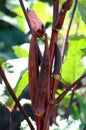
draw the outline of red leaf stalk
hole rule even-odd
[[[61,101],[64,97],[70,90],[76,86],[77,86],[81,79],[82,80],[85,76],[86,78],[86,73],[85,73],[72,84],[68,87],[66,89],[57,99],[53,99],[49,102],[51,103],[49,104],[56,105],[60,102],[61,102]]]
[[[65,2],[64,3],[62,6],[61,13],[60,11],[58,18],[57,16],[57,20],[54,26],[56,29],[61,29],[65,18],[65,16],[67,12],[70,8],[72,4],[73,0],[68,0]]]
[[[65,38],[64,39],[64,43],[63,44],[61,53],[62,61],[63,62],[65,52],[67,44],[69,33],[70,29],[74,16],[76,9],[78,1],[79,0],[75,0],[75,4],[73,10],[71,14],[71,17],[70,17],[67,29]]]
[[[57,42],[58,34],[59,31],[62,27],[67,10],[68,11],[72,4],[73,0],[68,0],[63,4],[61,12],[58,14],[58,7],[57,9],[57,13],[56,10],[56,5],[55,7],[56,2],[59,3],[59,1],[57,0],[53,0],[53,18],[54,16],[53,20],[54,18],[53,22],[53,26],[51,39],[50,46],[50,68],[52,68],[53,59],[54,57],[55,43]]]

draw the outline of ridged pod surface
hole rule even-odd
[[[29,70],[29,89],[30,97],[32,101],[32,105],[36,104],[35,103],[36,89],[38,78],[39,71],[38,56],[38,48],[36,39],[32,34],[32,37],[30,43],[29,58],[28,68]]]
[[[35,108],[35,115],[40,116],[44,114],[45,112],[45,107],[47,98],[47,94],[50,80],[50,66],[49,62],[51,62],[49,60],[50,58],[48,45],[47,40],[47,36],[45,36],[45,50],[43,59],[40,72],[39,75],[37,89],[36,93]]]

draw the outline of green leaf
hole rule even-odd
[[[6,63],[7,59],[5,57],[1,56],[0,57],[0,65],[2,65],[5,61]]]
[[[70,96],[70,94],[66,94],[62,101],[62,105],[66,108],[68,107],[71,94]],[[56,89],[55,98],[57,98],[62,94],[64,90],[58,89]]]
[[[2,20],[0,20],[0,44],[3,43],[2,48],[0,49],[5,49],[5,51],[11,48],[12,46],[18,44],[16,45],[20,45],[22,43],[28,42],[27,36],[24,34],[24,32],[15,27],[7,22]],[[11,19],[11,24],[14,20],[13,19],[12,21],[11,17],[9,20],[8,18],[9,22]]]
[[[62,94],[63,90],[59,89],[57,89],[55,94],[55,98],[58,98],[59,95]]]
[[[24,16],[24,14],[22,10],[21,6],[17,6],[19,7],[14,8],[12,11],[17,14],[16,20],[17,22],[16,23],[18,24],[14,25],[21,30],[24,31],[25,29],[25,25],[24,27],[26,20]]]
[[[42,2],[39,1],[35,4],[34,4],[32,8],[33,8],[33,9],[41,20],[45,25],[47,22],[51,22],[52,21],[52,17],[50,13],[51,11],[51,9],[48,4],[46,4]]]
[[[21,94],[22,92],[25,88],[28,83],[28,72],[26,71],[24,72],[23,72],[19,79],[19,81],[17,83],[16,87],[14,89],[15,94],[17,97],[18,98]],[[15,102],[11,96],[10,96],[7,101],[6,104],[7,107],[11,109],[13,109],[15,105]]]
[[[14,90],[15,93],[17,97],[19,97],[21,93],[27,85],[28,83],[28,72],[26,71],[27,72],[23,72]]]
[[[82,49],[81,49],[86,55],[86,48]]]
[[[78,0],[78,2],[82,4],[86,4],[86,0]]]
[[[20,46],[17,45],[12,47],[16,56],[19,57],[28,57],[28,52],[25,50]],[[29,47],[28,46],[28,48],[29,48]]]
[[[76,104],[74,105],[72,105],[71,110],[71,114],[74,119],[80,119],[80,113],[78,108]]]
[[[85,110],[86,106],[86,101],[84,97],[82,96],[78,96],[78,99],[77,99],[79,103],[80,109],[80,114],[81,122],[84,124],[86,124],[86,108]]]
[[[83,3],[82,1],[78,3],[78,8],[80,13],[82,17],[82,19],[86,25],[86,0],[83,0]]]
[[[52,0],[46,0],[48,1],[44,0],[40,0],[38,1],[46,2],[50,4],[51,6],[53,4]],[[46,4],[47,3],[45,3],[45,4]]]
[[[65,108],[68,108],[69,103],[70,99],[71,94],[70,96],[70,94],[65,94],[67,95],[63,98],[62,103]]]
[[[70,84],[72,83],[79,78],[82,74],[83,72],[84,74],[85,69],[82,64],[81,61],[83,54],[83,52],[81,50],[85,48],[86,48],[86,39],[85,38],[81,38],[80,40],[80,38],[76,40],[69,40],[68,49],[67,55],[63,63],[62,68],[62,78],[67,82]]]
[[[85,39],[85,36],[83,35],[78,35],[80,36],[76,35],[70,35],[69,38],[69,40],[78,40]]]
[[[18,16],[24,17],[24,14],[22,10],[21,6],[18,6],[11,11],[15,12]]]

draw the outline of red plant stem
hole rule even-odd
[[[53,86],[52,95],[52,99],[56,98],[55,97],[56,87],[59,83],[59,80],[54,78],[53,81]]]
[[[68,25],[66,34],[62,48],[61,55],[62,59],[62,63],[63,62],[65,50],[66,50],[67,42],[70,29],[74,16],[76,9],[78,1],[79,0],[75,0],[75,4],[72,12],[71,15]]]
[[[63,9],[61,11],[59,15],[58,13],[58,8],[57,6],[57,11],[56,13],[56,8],[55,3],[56,5],[56,2],[58,7],[58,2],[60,1],[56,0],[58,1],[54,0],[53,1],[53,26],[51,39],[50,46],[50,67],[51,69],[52,65],[54,54],[55,43],[57,42],[58,32],[60,28],[61,30],[61,28],[63,24],[66,13],[69,9],[71,5],[72,1],[73,0],[68,0],[65,2],[65,6],[61,8]]]
[[[53,0],[53,26],[51,39],[50,44],[50,70],[52,70],[52,67],[54,55],[55,47],[55,43],[57,42],[58,36],[58,30],[57,32],[54,28],[56,21],[58,17],[59,9],[59,0]],[[53,92],[52,96],[54,96],[54,95],[56,88],[57,81],[56,80],[52,82],[54,83],[53,87],[53,91],[51,92]],[[54,80],[54,79],[53,78],[53,80]]]
[[[59,5],[58,5],[59,1],[57,0],[53,0],[53,26],[51,39],[50,44],[50,70],[52,70],[53,58],[54,58],[55,44],[57,41],[59,29],[61,29],[62,26],[65,18],[66,13],[69,9],[71,5],[72,1],[73,0],[69,0],[65,2],[65,6],[63,6],[61,11],[59,15],[58,13],[58,9]],[[58,7],[57,8],[55,4],[56,4],[57,2]],[[56,87],[54,83],[54,88],[55,86],[54,91]],[[55,82],[54,80],[53,83]],[[56,11],[57,9],[57,13]]]
[[[61,101],[68,92],[76,85],[81,81],[79,80],[82,80],[85,76],[86,78],[86,73],[85,73],[72,84],[68,87],[67,88],[57,99],[52,99],[50,102],[50,104],[55,105],[59,103],[60,101],[61,103]]]
[[[37,128],[37,130],[41,130],[41,128],[42,116],[35,116]]]
[[[54,27],[55,25],[55,23],[58,17],[58,12],[59,4],[59,0],[53,0],[53,26],[51,38],[50,45],[50,70],[52,70],[53,57],[54,57],[55,44],[57,41],[58,35],[58,31],[56,31]]]
[[[53,104],[47,104],[47,106],[45,116],[43,128],[43,130],[47,130],[47,125],[49,118],[50,113],[52,105]]]
[[[67,12],[70,8],[72,4],[73,0],[65,0],[67,1],[63,3],[62,8],[59,14],[59,16],[58,16],[55,24],[54,27],[58,29],[61,29],[65,18],[65,16]]]
[[[74,90],[72,90],[71,96],[68,108],[67,107],[66,117],[68,120],[68,116],[69,117],[72,104],[74,95]]]
[[[31,129],[31,130],[35,130],[31,122],[28,117],[26,112],[25,112],[23,108],[19,102],[16,96],[9,83],[7,79],[1,66],[0,67],[0,74],[4,82],[5,83],[8,90],[16,104],[22,114],[26,120]]]
[[[59,10],[59,0],[53,0],[53,26],[54,26],[58,16]]]
[[[57,41],[58,36],[58,32],[54,29],[52,29],[52,33],[50,45],[50,71],[52,68],[53,58],[54,56],[55,44]]]

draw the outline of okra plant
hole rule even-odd
[[[62,76],[64,75],[62,71],[64,66],[64,62],[67,56],[65,53],[68,46],[69,30],[70,32],[72,22],[74,17],[74,15],[78,5],[78,1],[84,3],[82,1],[74,0],[65,0],[60,7],[60,0],[52,0],[53,7],[52,26],[51,28],[52,32],[50,37],[50,41],[48,38],[48,33],[46,32],[46,28],[43,23],[37,15],[35,11],[30,9],[26,9],[24,5],[23,0],[19,0],[22,9],[27,22],[29,28],[31,32],[30,47],[28,57],[28,79],[29,93],[32,105],[32,108],[36,125],[36,130],[49,130],[50,128],[50,119],[52,111],[56,112],[56,106],[60,106],[59,105],[66,95],[71,91],[71,96],[70,100],[69,105],[66,112],[66,116],[67,120],[70,114],[70,111],[73,100],[74,93],[78,88],[78,86],[81,81],[85,76],[86,78],[86,74],[85,70],[78,78],[75,78],[75,80],[69,84],[68,83],[63,81]],[[35,130],[34,126],[30,120],[29,119],[26,113],[21,105],[18,100],[18,98],[15,93],[12,89],[6,77],[1,64],[0,69],[0,74],[10,94],[15,102],[15,103],[26,120],[31,130]],[[61,49],[59,46],[59,34],[61,30],[64,25],[65,18],[68,11],[70,11],[71,12],[68,24],[66,29],[66,33]],[[38,41],[39,39],[43,42],[44,46],[44,52],[42,55],[39,45]],[[60,88],[60,83],[62,83],[62,86],[66,86],[63,89],[62,93],[56,95],[57,92]],[[10,110],[13,111],[14,107],[14,105],[12,105]],[[69,68],[65,68],[65,74],[67,69]],[[86,49],[84,46],[82,49]],[[72,53],[71,51],[67,53]],[[68,75],[70,76],[72,72]],[[42,13],[42,10],[39,11]]]

